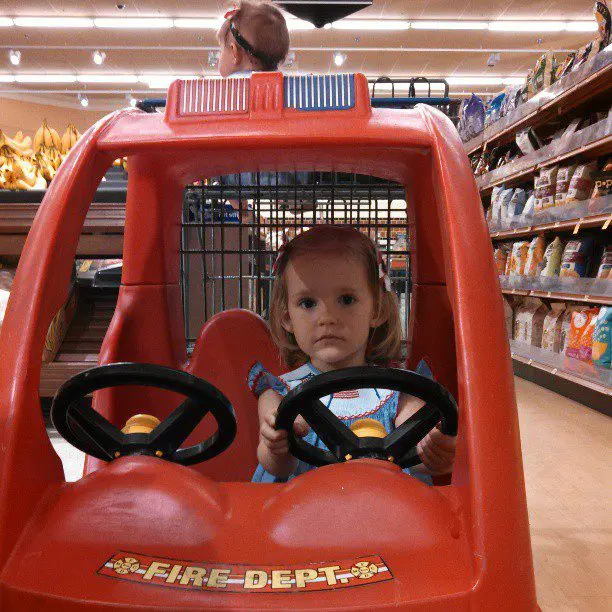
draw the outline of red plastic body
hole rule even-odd
[[[272,73],[251,76],[246,110],[223,113],[181,113],[182,83],[170,87],[166,117],[128,109],[106,117],[88,131],[66,159],[50,187],[32,227],[21,258],[0,337],[0,603],[2,610],[234,609],[359,610],[390,609],[431,610],[537,610],[512,371],[499,286],[481,204],[469,164],[453,125],[440,112],[421,105],[412,111],[370,110],[366,78],[356,74],[353,109],[305,112],[283,106],[283,75]],[[183,186],[193,180],[232,172],[316,170],[354,171],[404,183],[409,210],[414,285],[410,325],[410,366],[426,356],[439,380],[456,396],[460,412],[458,446],[452,483],[446,487],[427,487],[384,461],[362,460],[317,469],[285,485],[259,485],[248,482],[256,463],[257,424],[256,403],[246,388],[246,372],[256,358],[277,373],[282,368],[263,321],[248,311],[223,312],[204,326],[191,361],[187,364],[179,283],[180,220]],[[46,432],[38,400],[42,348],[48,324],[64,300],[81,228],[94,191],[113,158],[129,156],[129,173],[123,280],[115,315],[105,338],[100,362],[143,361],[187,369],[219,386],[236,408],[239,435],[232,446],[215,460],[188,469],[153,457],[125,457],[108,464],[88,460],[86,478],[67,484]],[[224,587],[179,589],[112,578],[98,571],[118,551],[176,560],[275,567],[323,564],[377,554],[385,563],[392,577],[376,584],[303,592],[281,588],[273,592],[231,592]],[[179,401],[163,391],[124,390],[98,393],[94,406],[119,426],[138,411],[165,417]],[[210,424],[202,423],[190,440],[201,438]]]

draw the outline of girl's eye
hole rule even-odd
[[[304,298],[300,300],[299,305],[301,307],[305,309],[309,309],[314,307],[315,306],[315,302],[313,299],[309,298]]]
[[[340,300],[343,305],[349,305],[354,304],[356,300],[354,296],[350,295],[343,295],[340,299]]]

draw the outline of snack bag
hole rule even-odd
[[[612,280],[612,245],[608,245],[605,249],[603,254],[596,278],[599,279],[608,279]]]
[[[591,195],[591,199],[597,199],[612,194],[612,158],[607,160],[607,161],[603,169],[598,175]]]
[[[507,212],[506,219],[508,224],[518,219],[523,212],[527,198],[527,194],[526,189],[516,188],[509,202]]]
[[[560,348],[559,353],[566,354],[569,341],[572,319],[575,312],[579,312],[587,308],[581,307],[573,305],[575,306],[569,306],[562,315],[561,326],[561,333]]]
[[[556,59],[552,51],[548,51],[540,57],[536,63],[536,65],[533,77],[533,88],[534,94],[550,86],[553,82],[556,69]]]
[[[513,321],[514,313],[511,305],[508,300],[504,296],[503,301],[506,327],[508,338],[512,338],[513,325]]]
[[[581,240],[572,240],[568,242],[563,253],[560,272],[559,275],[562,277],[568,277],[581,278],[587,276],[592,255],[593,243],[593,239],[589,237]]]
[[[555,205],[555,192],[559,167],[560,166],[552,166],[541,171],[540,176],[539,188],[540,190],[539,195],[541,202],[541,208],[544,209],[549,208]]]
[[[577,167],[577,163],[559,168],[557,176],[555,199],[554,206],[563,206],[566,202],[567,196],[571,179]]]
[[[522,276],[524,273],[527,256],[529,247],[529,243],[525,241],[520,241],[513,244],[510,267],[510,276]]]
[[[528,196],[524,208],[519,218],[519,224],[527,224],[532,220],[534,211],[535,201],[535,195],[533,191],[528,194]]]
[[[612,307],[602,307],[597,318],[593,334],[592,357],[594,364],[608,368],[612,367]]]
[[[544,323],[545,318],[549,311],[548,307],[543,304],[540,300],[535,300],[535,304],[529,310],[526,318],[525,335],[525,341],[526,343],[536,347],[541,347]]]
[[[508,249],[504,246],[500,246],[494,250],[494,257],[496,265],[497,270],[499,275],[504,275],[506,267],[508,256]]]
[[[583,345],[582,337],[594,316],[598,315],[599,309],[597,308],[576,311],[572,315],[571,323],[567,347],[565,353],[567,357],[578,359],[582,359],[581,355],[587,350],[580,350]],[[588,346],[588,337],[585,341],[585,347]]]
[[[542,341],[541,348],[550,351],[558,353],[560,351],[562,339],[561,336],[563,317],[565,306],[563,303],[554,303],[550,311],[546,315],[543,322]]]
[[[588,199],[593,189],[594,183],[594,175],[597,170],[597,161],[591,161],[589,163],[578,165],[571,178],[566,198],[567,204]]]
[[[534,192],[535,196],[534,203],[534,212],[539,212],[542,208],[542,203],[544,184],[544,180],[541,174],[534,178]]]
[[[528,253],[524,270],[524,276],[536,276],[539,272],[541,268],[540,264],[543,261],[545,252],[545,241],[543,235],[533,238],[529,246]]]
[[[540,275],[550,277],[559,275],[563,250],[563,244],[560,238],[557,236],[546,248],[543,259],[540,263]]]
[[[595,329],[595,325],[599,314],[599,308],[594,308],[592,317],[589,320],[585,328],[580,340],[579,359],[588,362],[592,362],[593,334]]]
[[[527,343],[527,332],[528,322],[539,306],[539,300],[533,300],[532,298],[528,298],[515,310],[514,323],[514,333],[513,337],[516,342]]]
[[[600,49],[602,49],[611,43],[611,35],[612,21],[610,9],[606,0],[596,0],[594,8],[594,13],[598,26],[598,32],[600,43]]]

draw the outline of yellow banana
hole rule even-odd
[[[49,132],[51,136],[53,146],[54,146],[59,149],[61,145],[61,139],[58,133],[54,128],[50,127]]]
[[[33,148],[35,152],[38,152],[43,145],[44,138],[43,134],[44,126],[46,125],[46,121],[44,121],[42,126],[38,128],[35,134],[33,144]]]
[[[24,135],[22,131],[20,129],[15,135],[13,138],[14,141],[18,142],[22,142],[24,139]]]
[[[43,146],[50,147],[54,146],[58,148],[61,144],[61,140],[56,130],[50,128],[45,118],[41,126],[37,131],[34,138],[34,151],[38,151]]]

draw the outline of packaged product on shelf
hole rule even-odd
[[[544,320],[549,309],[539,299],[527,298],[517,310],[515,315],[514,334],[514,338],[516,341],[539,347],[541,346]]]
[[[559,236],[557,236],[552,242],[547,245],[541,264],[540,276],[550,277],[559,276],[564,246]]]
[[[580,360],[588,362],[592,362],[593,334],[594,334],[595,326],[599,313],[600,308],[596,308],[594,313],[581,336],[580,344],[579,357]]]
[[[507,214],[508,206],[513,194],[514,189],[504,189],[498,196],[492,206],[492,222],[496,225],[501,225],[505,221]]]
[[[528,253],[529,245],[528,241],[520,241],[513,244],[511,257],[510,270],[510,276],[523,276]]]
[[[497,270],[499,275],[504,275],[506,267],[508,256],[508,251],[507,246],[503,245],[494,249],[494,257]]]
[[[599,51],[599,40],[595,41],[592,41],[584,46],[580,47],[576,53],[576,58],[573,64],[571,71],[573,72],[582,66],[590,64],[594,59],[596,55]]]
[[[559,353],[566,354],[568,344],[569,340],[572,320],[574,313],[586,310],[586,308],[574,305],[569,305],[563,313],[561,323],[561,335],[560,348]]]
[[[528,253],[524,270],[524,276],[536,276],[541,272],[542,268],[541,263],[543,262],[546,244],[545,246],[545,238],[541,234],[532,239],[531,243],[529,244]]]
[[[561,267],[559,275],[562,277],[582,278],[587,276],[592,256],[593,244],[593,239],[590,237],[579,240],[572,240],[568,242],[563,252]]]
[[[524,156],[534,152],[544,145],[532,128],[527,128],[527,129],[517,132],[515,139],[516,144]]]
[[[501,111],[503,103],[505,99],[505,93],[501,93],[496,96],[492,99],[490,103],[487,107],[485,114],[485,121],[484,125],[486,127],[497,121],[501,116]]]
[[[521,95],[521,102],[525,102],[529,100],[534,95],[533,84],[533,70],[529,69],[527,72]]]
[[[587,163],[578,165],[571,178],[565,202],[569,204],[576,201],[581,201],[589,198],[594,186],[594,176],[597,171],[597,161],[592,161]]]
[[[572,313],[571,324],[565,353],[567,357],[578,359],[582,359],[581,354],[583,354],[583,343],[582,336],[586,331],[593,317],[599,313],[599,308],[586,308]],[[589,339],[585,339],[586,344]]]
[[[609,158],[601,171],[597,176],[591,197],[591,200],[612,194],[612,158]]]
[[[506,330],[507,330],[508,338],[512,338],[513,322],[514,312],[512,306],[509,301],[505,296],[503,302],[505,318]]]
[[[554,77],[556,70],[556,58],[552,51],[549,50],[545,53],[537,60],[533,76],[533,92],[536,94],[551,85],[554,81]]]
[[[527,298],[514,310],[513,339],[518,342],[525,343],[526,341],[526,331],[527,319],[530,315],[531,309],[533,305],[533,301],[529,298]]]
[[[544,209],[551,207],[555,205],[555,193],[559,166],[552,166],[542,170],[540,174],[540,179],[539,186],[540,192],[541,208]]]
[[[461,137],[464,142],[473,138],[483,131],[484,125],[485,111],[482,99],[474,94],[470,98],[462,104],[461,117],[458,128]]]
[[[608,368],[612,367],[612,307],[602,307],[598,315],[593,334],[592,359],[594,364]]]
[[[508,249],[508,255],[506,260],[506,264],[504,272],[505,277],[510,275],[511,264],[512,262],[512,255],[513,245],[511,244]]]
[[[555,80],[558,80],[570,72],[573,66],[574,62],[576,58],[576,52],[571,52],[567,54],[566,59],[562,63],[558,65],[555,75]]]
[[[573,174],[577,168],[577,164],[572,164],[572,165],[560,167],[557,174],[557,178],[555,194],[555,199],[554,206],[563,206],[566,202],[567,196],[571,179]]]
[[[543,189],[545,184],[544,180],[540,174],[534,178],[534,192],[535,196],[534,205],[534,212],[539,212],[542,208]]]
[[[503,100],[501,111],[501,116],[503,117],[513,112],[520,103],[521,94],[522,88],[521,86],[510,86],[506,88],[504,102]]]
[[[541,347],[542,349],[558,353],[560,352],[562,339],[561,334],[562,330],[563,314],[565,310],[565,303],[555,303],[551,305],[551,309],[546,315],[543,323],[542,342]]]
[[[608,279],[612,280],[612,245],[606,246],[602,255],[601,261],[596,277],[598,279]]]
[[[508,225],[519,221],[524,209],[527,198],[527,193],[525,189],[521,188],[514,189],[514,191],[508,205],[506,220]]]
[[[489,210],[491,211],[490,216],[492,223],[494,216],[499,218],[499,199],[501,195],[505,189],[505,185],[494,186],[491,195],[491,204]]]
[[[532,190],[528,195],[523,211],[519,218],[519,225],[526,225],[530,223],[533,217],[534,212],[535,200],[535,194]]]

